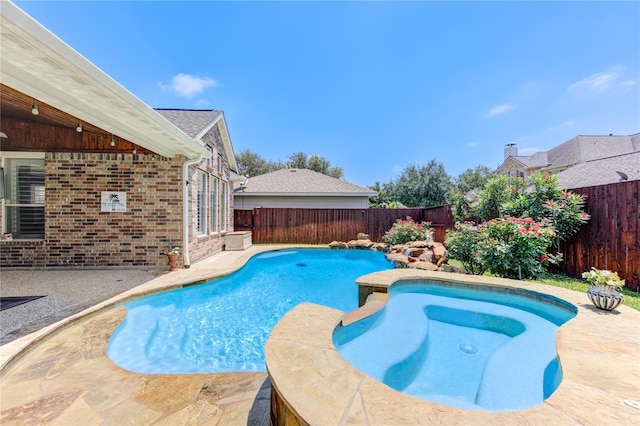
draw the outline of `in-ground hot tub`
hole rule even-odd
[[[542,423],[560,421],[566,423],[587,423],[593,418],[581,408],[580,402],[591,397],[597,392],[599,400],[608,402],[600,404],[607,421],[627,423],[634,417],[634,410],[608,409],[630,395],[628,391],[639,375],[634,369],[625,369],[623,374],[617,374],[618,368],[609,371],[616,381],[610,386],[603,382],[603,378],[583,373],[582,359],[586,356],[608,365],[608,359],[622,347],[625,352],[634,351],[637,339],[617,338],[608,339],[610,322],[602,322],[598,312],[591,312],[590,305],[581,304],[584,295],[570,290],[528,282],[489,277],[483,277],[405,269],[393,269],[360,277],[357,281],[359,287],[385,291],[394,284],[418,279],[436,280],[443,286],[461,286],[476,290],[483,289],[506,296],[523,292],[535,298],[546,299],[549,305],[559,304],[574,312],[576,308],[564,301],[572,302],[580,313],[557,330],[556,341],[564,375],[562,382],[553,394],[537,406],[523,410],[491,411],[484,409],[465,409],[421,399],[396,390],[357,369],[338,352],[334,343],[334,331],[342,322],[357,321],[374,311],[376,303],[371,303],[347,315],[341,311],[307,303],[299,305],[284,316],[272,330],[266,344],[266,364],[272,388],[271,401],[271,421],[273,425],[332,424],[517,424],[525,422]],[[591,341],[594,331],[609,343],[604,347]],[[613,316],[610,320],[621,326],[625,323]],[[628,313],[632,317],[636,312],[627,309]],[[580,330],[589,329],[586,335]],[[609,346],[614,341],[618,347]]]
[[[491,411],[520,410],[540,404],[553,393],[561,381],[562,373],[556,350],[555,335],[559,326],[575,316],[577,307],[550,296],[523,290],[500,287],[487,287],[485,291],[463,285],[442,284],[435,281],[409,281],[393,285],[389,290],[389,300],[384,308],[375,314],[347,326],[339,325],[334,332],[333,340],[339,353],[357,369],[398,391],[426,400],[465,409],[481,409]]]

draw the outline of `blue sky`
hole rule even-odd
[[[320,154],[345,171],[345,180],[365,186],[394,179],[407,164],[425,164],[435,157],[452,177],[477,164],[495,168],[502,162],[504,144],[516,142],[522,156],[553,147],[577,135],[627,134],[640,133],[640,2],[572,2],[206,2],[127,2],[15,1],[19,7],[149,105],[158,108],[224,109],[235,153],[249,149],[270,160],[282,160],[295,151]]]

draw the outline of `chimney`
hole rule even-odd
[[[510,143],[505,145],[504,152],[504,160],[511,156],[517,156],[517,144],[515,143]]]

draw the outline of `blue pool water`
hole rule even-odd
[[[116,329],[109,342],[107,354],[117,365],[131,371],[150,374],[157,373],[204,373],[234,371],[265,371],[264,345],[270,331],[284,314],[301,302],[311,302],[346,311],[357,309],[358,293],[355,281],[359,276],[394,267],[383,254],[366,250],[341,250],[309,249],[273,251],[254,256],[242,269],[230,275],[207,283],[143,298],[124,304],[128,314],[122,324]]]
[[[562,373],[555,346],[555,334],[558,327],[575,316],[577,310],[574,306],[553,297],[527,292],[521,295],[490,292],[428,284],[392,285],[388,303],[381,311],[363,320],[334,330],[334,343],[340,354],[357,369],[397,390],[419,398],[465,409],[479,409],[491,411],[516,410],[532,407],[541,403],[553,393],[561,381]]]

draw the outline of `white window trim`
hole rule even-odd
[[[216,236],[221,234],[220,218],[219,203],[221,183],[221,179],[217,176],[211,175],[212,183],[217,183],[216,187],[215,198],[216,202],[215,207],[211,205],[211,215],[213,215],[215,210],[216,217],[215,223],[215,227],[211,231],[210,229],[211,235],[216,235]]]
[[[202,233],[198,226],[197,220],[196,222],[196,232],[198,238],[205,237],[207,236],[208,224],[208,200],[209,196],[208,187],[208,178],[209,174],[205,171],[198,168],[196,173],[197,177],[198,185],[198,193],[200,191],[200,173],[205,177],[205,188],[203,193],[204,209],[204,213],[200,218],[201,222],[204,224]],[[200,207],[196,201],[197,215],[201,214],[200,213]],[[196,194],[196,200],[199,197],[197,192]]]
[[[44,161],[46,155],[45,152],[35,152],[13,151],[2,151],[0,154],[0,164],[4,169],[5,165],[5,159],[43,159]],[[6,232],[6,225],[5,200],[4,198],[0,200],[0,209],[2,209],[2,216],[0,222],[0,229],[2,232]],[[44,238],[40,239],[21,239],[16,241],[44,241]],[[45,173],[45,195],[46,193],[46,171]],[[46,198],[45,200],[45,217],[46,215]],[[46,162],[45,164],[45,172],[46,170]]]
[[[229,219],[229,205],[230,207],[229,198],[229,183],[221,179],[220,178],[220,182],[219,193],[220,191],[219,199],[223,201],[223,193],[222,188],[225,187],[226,189],[224,196],[224,203],[221,202],[219,208],[219,230],[220,234],[224,234],[228,231],[227,226]],[[222,220],[224,217],[224,221]]]

